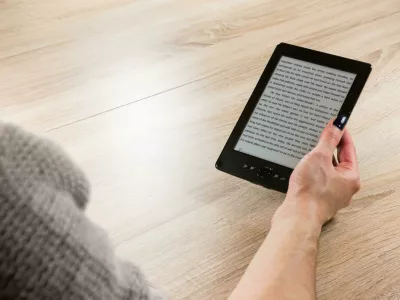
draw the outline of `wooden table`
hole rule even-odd
[[[235,285],[267,233],[272,215],[285,196],[216,171],[213,165],[275,46],[282,41],[365,61],[373,64],[373,71],[349,124],[358,148],[363,188],[349,208],[343,211],[324,230],[320,245],[317,288],[319,299],[400,299],[400,2],[396,0],[299,0],[295,1],[169,0],[164,1],[138,0],[34,0],[26,1],[11,0],[0,2],[0,118],[12,121],[57,140],[86,171],[93,185],[93,199],[88,212],[92,219],[108,230],[119,254],[140,264],[153,280],[164,286],[173,299],[225,299]]]

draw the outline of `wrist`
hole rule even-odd
[[[313,206],[313,202],[305,201],[291,201],[287,198],[282,205],[278,209],[275,213],[272,222],[272,227],[277,227],[284,226],[295,227],[315,237],[319,238],[321,231],[322,227],[325,222],[321,216],[317,208]]]

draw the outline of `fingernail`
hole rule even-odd
[[[344,115],[339,115],[333,123],[333,125],[334,125],[341,130],[343,130],[345,127],[347,123],[348,119],[348,117]]]

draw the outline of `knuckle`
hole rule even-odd
[[[327,159],[327,158],[331,159],[331,154],[326,152],[327,151],[318,150],[320,149],[316,149],[309,154],[312,158],[317,159]]]
[[[339,132],[335,130],[332,129],[334,128],[329,128],[331,129],[327,130],[326,137],[330,143],[331,142],[338,144],[339,143],[341,138]]]
[[[361,188],[361,183],[360,178],[358,175],[356,176],[355,177],[351,179],[351,183],[354,193],[358,192]]]

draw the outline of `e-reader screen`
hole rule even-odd
[[[274,71],[234,149],[240,152],[285,166],[293,169],[304,156],[315,147],[321,132],[329,120],[337,115],[356,77],[356,74],[285,56],[282,56]]]

